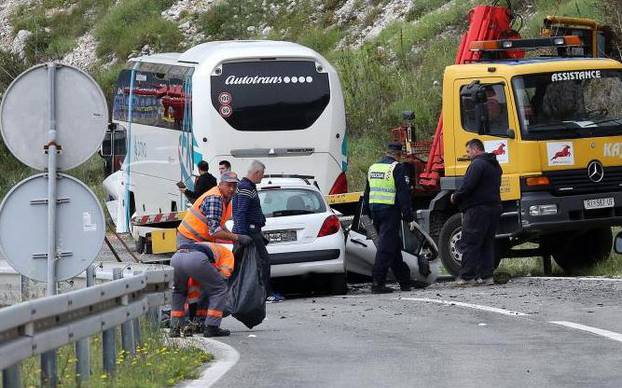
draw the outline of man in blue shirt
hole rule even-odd
[[[265,284],[269,302],[278,302],[284,299],[282,296],[273,292],[270,285],[270,259],[265,245],[265,241],[260,229],[265,226],[266,220],[262,210],[256,186],[264,178],[265,166],[262,162],[256,160],[252,162],[247,174],[239,183],[236,193],[233,198],[233,214],[234,224],[233,231],[237,234],[247,235],[251,237],[254,243],[261,260],[261,270],[264,284]]]

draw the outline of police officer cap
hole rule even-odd
[[[392,142],[387,145],[387,150],[391,152],[401,152],[402,150],[402,143]]]

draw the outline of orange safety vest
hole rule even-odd
[[[198,198],[190,209],[186,213],[183,220],[178,228],[178,232],[189,239],[201,242],[202,241],[217,242],[210,234],[207,219],[202,213],[200,208],[205,198],[209,196],[223,197],[217,185],[205,193]],[[224,228],[225,222],[231,218],[232,214],[232,204],[230,200],[226,205],[224,203],[220,222],[220,226]]]

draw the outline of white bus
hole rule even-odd
[[[175,212],[185,209],[187,203],[175,184],[181,180],[192,190],[198,162],[205,159],[209,164],[211,173],[217,177],[219,160],[229,160],[233,170],[243,176],[252,159],[258,159],[265,163],[269,174],[292,174],[313,176],[323,194],[347,193],[345,173],[347,166],[347,140],[344,104],[339,78],[333,67],[317,52],[297,44],[277,41],[228,41],[203,43],[182,53],[157,54],[132,59],[119,76],[115,91],[112,118],[118,129],[126,132],[128,140],[127,154],[121,170],[104,181],[107,191],[121,206],[109,206],[109,210],[116,209],[117,230],[126,231],[128,217]]]

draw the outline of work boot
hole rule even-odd
[[[204,337],[217,337],[228,336],[230,335],[230,331],[225,329],[221,329],[221,328],[217,326],[213,326],[207,325],[205,327],[204,333]]]
[[[477,282],[479,285],[486,286],[493,286],[495,283],[493,278],[491,275],[491,277],[483,279],[478,279]]]
[[[425,281],[417,280],[411,280],[407,282],[401,282],[400,285],[400,289],[405,292],[410,291],[414,288],[415,289],[423,289],[430,285],[429,284],[429,283]]]
[[[203,332],[204,330],[204,324],[197,320],[193,320],[188,323],[188,326],[191,330],[193,334],[199,334]]]
[[[388,287],[384,284],[380,284],[374,282],[371,287],[371,290],[372,294],[385,294],[392,293],[394,290],[392,288]]]
[[[169,337],[172,338],[177,338],[181,337],[181,329],[178,325],[177,327],[172,327],[169,332]]]
[[[185,337],[192,337],[194,332],[194,328],[192,324],[190,323],[188,323],[181,328],[181,334]]]
[[[458,287],[466,287],[473,286],[477,285],[477,282],[473,279],[466,280],[461,278],[457,278],[457,279],[454,283],[455,286]]]
[[[170,326],[169,337],[173,338],[177,338],[181,337],[182,331],[183,322],[181,318],[173,317],[175,318],[171,318]]]

